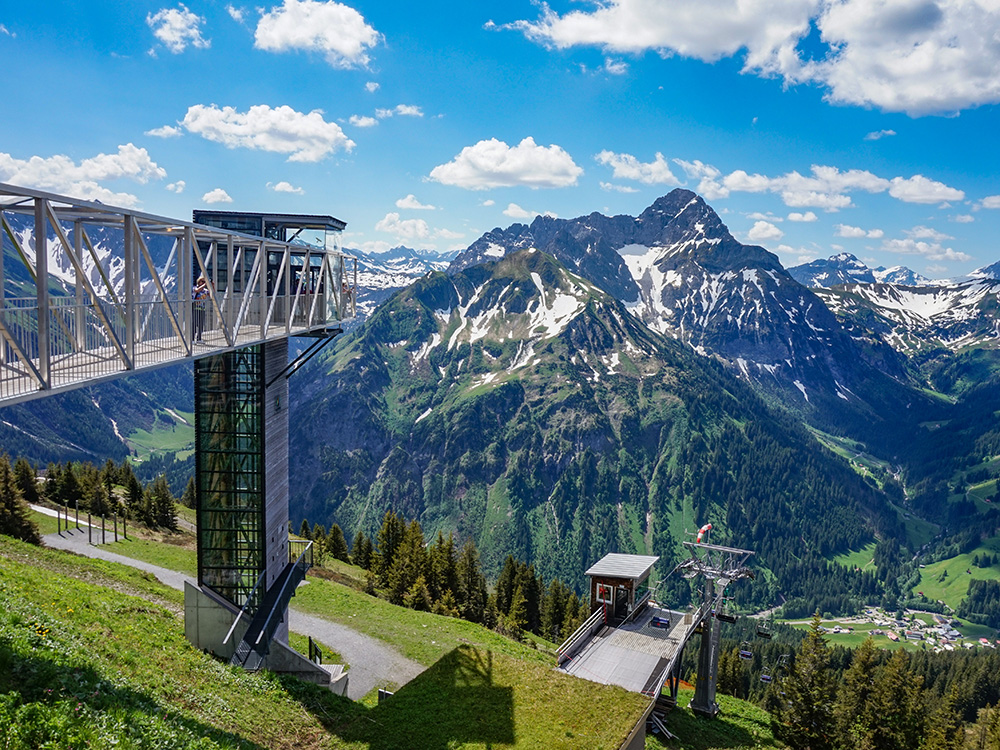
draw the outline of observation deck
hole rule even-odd
[[[0,395],[0,405],[16,403],[109,380],[125,375],[294,336],[326,337],[342,331],[342,324],[356,314],[357,260],[341,251],[340,234],[344,224],[332,219],[319,246],[153,215],[0,183]],[[209,281],[207,299],[192,300],[192,286],[201,275]]]

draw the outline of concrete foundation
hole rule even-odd
[[[245,619],[239,622],[228,642],[223,643],[239,612],[232,604],[207,589],[201,589],[186,582],[184,591],[185,609],[185,636],[195,647],[226,661],[230,659],[249,625],[249,621]],[[318,665],[289,646],[287,620],[280,627],[270,645],[269,653],[263,663],[263,668],[282,674],[290,674],[303,680],[326,687],[340,695],[347,695],[348,675],[340,665]]]

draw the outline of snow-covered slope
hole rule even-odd
[[[978,280],[918,287],[883,284],[848,285],[828,290],[815,290],[837,316],[858,326],[863,326],[899,351],[907,354],[940,347],[956,351],[972,346],[1000,346],[1000,280],[985,277]]]

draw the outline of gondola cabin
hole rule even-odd
[[[649,576],[659,557],[642,555],[612,553],[605,556],[586,571],[586,575],[590,578],[591,600],[591,613],[604,608],[607,620],[624,618],[649,598]]]

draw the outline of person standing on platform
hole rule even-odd
[[[207,301],[209,297],[208,283],[206,278],[202,274],[198,279],[192,291],[193,309],[193,336],[194,340],[200,342],[204,331]]]

